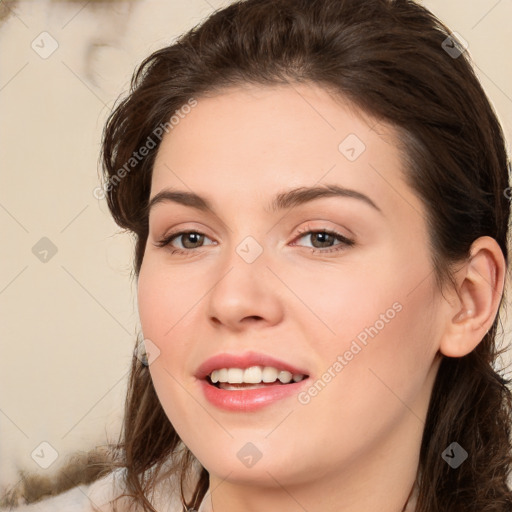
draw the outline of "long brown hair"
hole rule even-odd
[[[429,10],[410,0],[244,0],[222,8],[170,45],[148,56],[134,74],[129,95],[116,106],[105,127],[102,151],[102,163],[108,205],[117,224],[135,234],[135,275],[139,275],[148,233],[148,203],[154,159],[159,147],[158,127],[167,126],[172,115],[193,98],[245,83],[265,85],[307,82],[321,85],[333,94],[346,98],[363,111],[394,127],[400,137],[400,148],[407,166],[407,182],[426,206],[432,264],[439,287],[453,283],[453,263],[468,258],[472,241],[485,235],[495,238],[508,262],[507,234],[511,207],[506,195],[509,163],[501,126],[474,72],[462,43]],[[510,511],[512,504],[512,494],[507,484],[512,459],[510,437],[512,400],[507,381],[494,366],[500,353],[496,343],[499,313],[487,335],[469,355],[461,358],[443,358],[433,390],[422,441],[419,468],[421,474],[417,512]],[[145,510],[155,511],[147,499],[166,460],[178,451],[181,441],[157,399],[147,367],[133,357],[122,436],[119,446],[120,464],[125,467],[127,493]],[[468,462],[453,470],[440,455],[455,440],[470,454]],[[208,486],[208,473],[204,467],[188,505],[197,508]],[[187,449],[168,470],[185,476],[195,458]],[[143,159],[130,160],[138,149],[147,143],[149,136],[156,142]]]

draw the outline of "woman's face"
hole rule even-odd
[[[317,86],[305,85],[235,88],[211,98],[199,98],[162,140],[155,163],[151,191],[152,206],[149,218],[150,231],[138,283],[138,300],[142,330],[154,359],[149,368],[158,397],[176,431],[212,476],[240,482],[259,481],[286,486],[336,474],[350,480],[360,471],[372,472],[390,452],[416,464],[429,398],[438,364],[436,356],[442,329],[438,313],[441,302],[431,265],[423,204],[402,179],[402,162],[390,128],[361,115]],[[171,238],[167,246],[158,246],[159,241]],[[212,384],[209,379],[229,382]]]

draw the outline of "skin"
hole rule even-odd
[[[161,351],[149,369],[163,409],[183,440],[209,472],[215,512],[254,511],[401,512],[415,481],[422,433],[431,391],[442,354],[458,358],[476,347],[494,320],[503,288],[505,260],[495,240],[485,236],[474,242],[471,259],[457,267],[457,288],[440,291],[436,286],[430,257],[424,205],[403,180],[403,167],[392,128],[377,122],[314,84],[288,86],[246,86],[228,89],[214,96],[198,98],[198,104],[163,139],[153,170],[151,197],[166,188],[192,191],[210,200],[212,210],[202,211],[173,202],[160,202],[152,208],[149,219],[150,232],[138,281],[138,303],[143,334]],[[295,395],[257,411],[242,413],[218,410],[205,399],[194,373],[202,362],[219,353],[261,352],[308,370],[311,383],[320,378],[365,328],[371,326],[397,302],[402,309],[305,405]],[[325,197],[273,213],[266,207],[275,194],[291,187],[335,184],[367,194],[381,211],[353,197]],[[350,134],[356,134],[367,148],[355,161],[349,161],[337,147]],[[235,250],[248,235],[254,238],[264,251],[253,263],[246,263]],[[247,469],[236,454],[249,441],[263,454],[255,465]],[[170,247],[156,247],[157,242],[171,232],[188,230],[206,235],[202,242],[186,236],[175,238]],[[334,230],[355,242],[344,246],[336,237],[326,244],[313,235],[297,231]],[[173,248],[188,250],[190,254],[171,254]]]

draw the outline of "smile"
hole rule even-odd
[[[204,396],[208,402],[218,408],[233,412],[245,412],[254,411],[297,394],[304,386],[309,376],[304,370],[264,354],[250,352],[243,354],[220,354],[207,360],[198,368],[196,375]]]
[[[307,376],[298,373],[294,374],[285,370],[280,370],[274,367],[268,366],[253,366],[245,369],[237,368],[224,368],[212,371],[209,377],[212,384],[215,384],[222,389],[230,389],[230,384],[243,385],[247,385],[270,384],[278,382],[282,384],[288,384],[291,382],[299,382]],[[231,386],[232,389],[240,389],[240,386]],[[250,387],[244,386],[246,390]]]

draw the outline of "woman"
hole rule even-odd
[[[509,165],[502,130],[458,40],[428,10],[409,0],[246,0],[220,10],[176,42],[146,58],[133,78],[131,94],[118,105],[106,125],[102,152],[107,203],[118,225],[134,233],[139,312],[146,355],[134,354],[122,438],[115,458],[118,469],[93,484],[75,510],[139,510],[260,511],[510,511],[512,498],[507,482],[511,462],[510,431],[511,398],[506,381],[496,368],[496,337],[507,266],[507,235],[510,207],[507,195]]]

